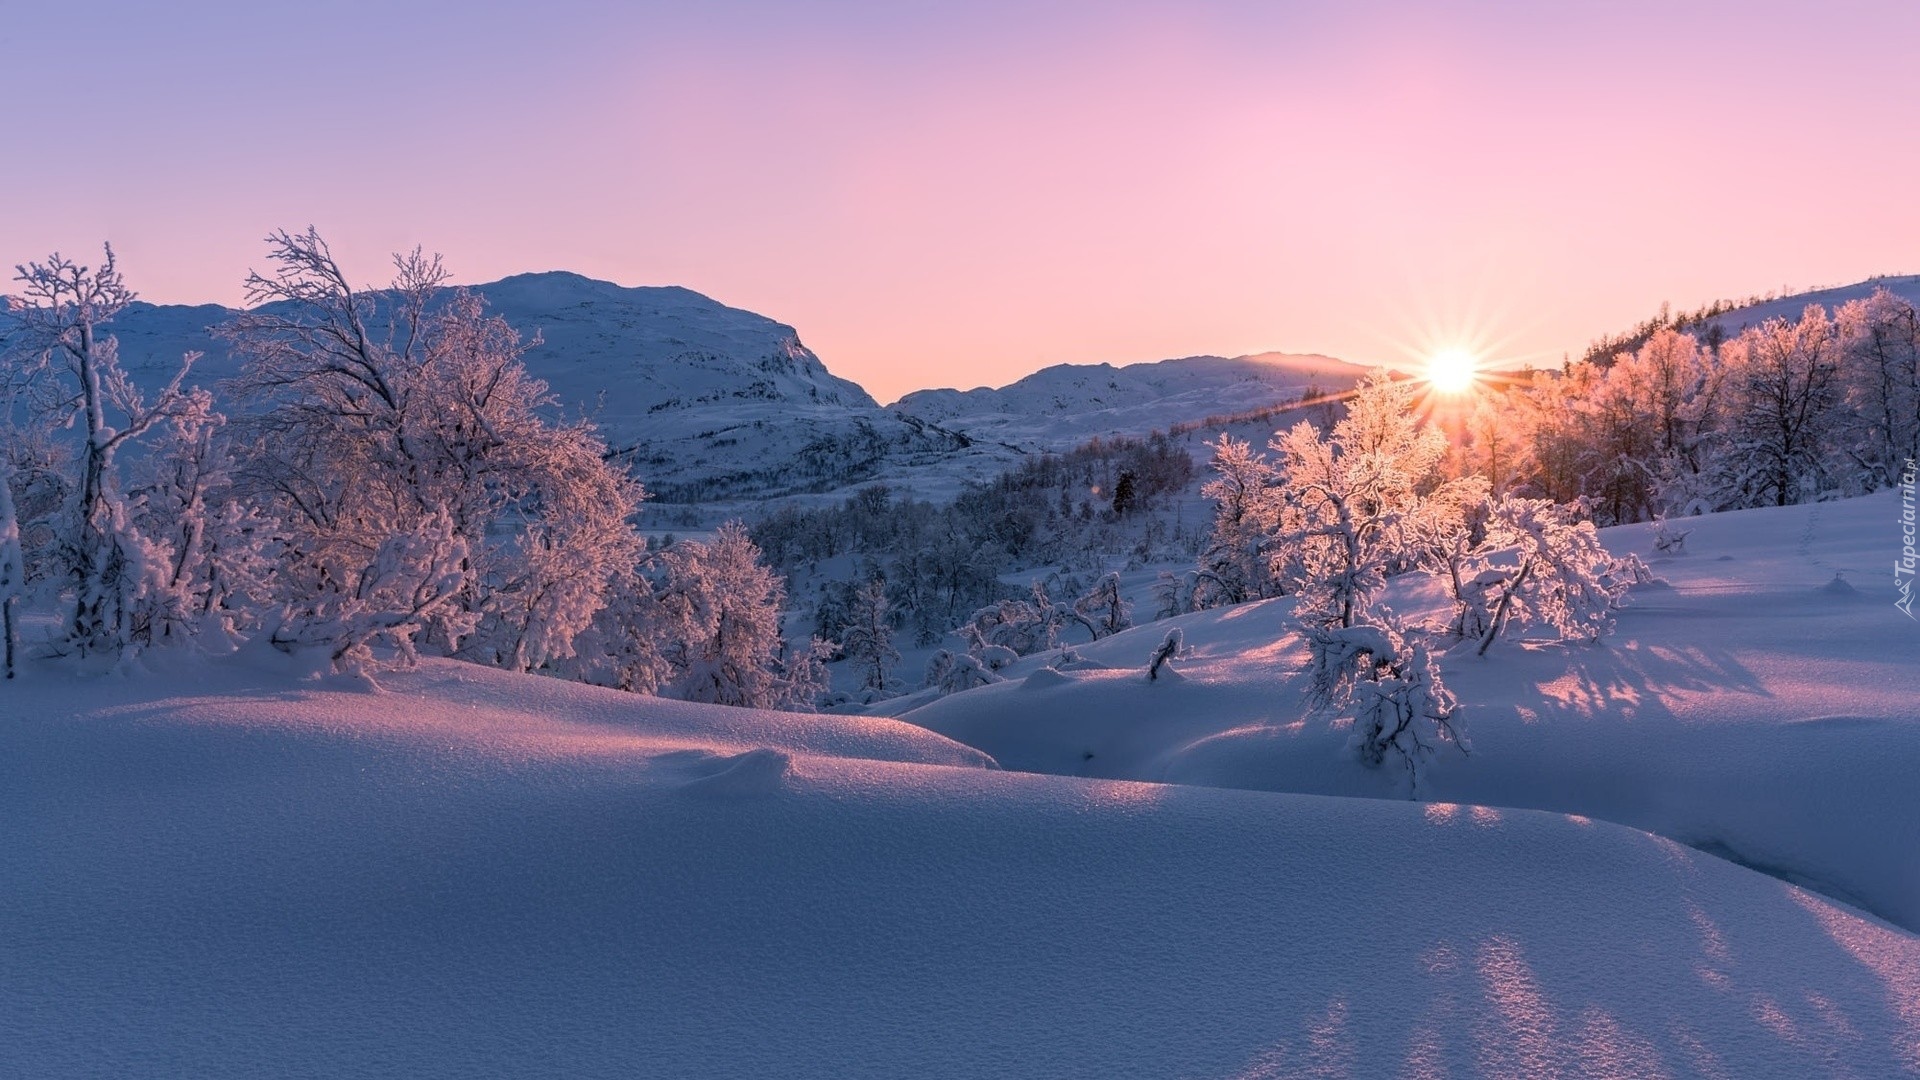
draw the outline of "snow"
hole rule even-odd
[[[679,287],[626,287],[559,271],[518,275],[471,287],[529,341],[538,332],[543,342],[525,357],[529,372],[547,382],[564,416],[589,415],[642,480],[670,502],[777,495],[827,490],[907,472],[947,487],[1018,457],[1011,448],[985,444],[883,410],[859,385],[831,374],[792,327]],[[121,360],[136,382],[152,390],[173,374],[184,351],[201,351],[190,381],[210,388],[239,372],[239,359],[208,331],[235,314],[219,306],[154,305],[135,302],[106,328],[119,339]]]
[[[1865,299],[1882,287],[1911,303],[1920,303],[1920,275],[1879,277],[1850,285],[1807,291],[1742,307],[1707,320],[1709,324],[1718,323],[1730,338],[1749,328],[1777,318],[1791,322],[1799,320],[1808,304],[1819,304],[1831,314],[1850,300]],[[1687,331],[1697,336],[1702,332],[1700,327],[1689,327]]]
[[[802,1076],[1888,1076],[1920,1074],[1920,941],[1821,896],[1648,833],[1561,813],[1016,774],[937,734],[889,719],[769,713],[663,701],[437,660],[366,685],[302,678],[298,662],[252,646],[219,660],[154,654],[123,675],[86,678],[42,661],[0,693],[0,940],[0,1058],[11,1075]],[[1271,604],[1187,617],[1182,677],[1147,686],[1137,669],[1151,625],[1080,649],[1120,649],[1134,670],[1053,672],[944,699],[943,706],[992,701],[1027,726],[1196,722],[1231,698],[1220,642],[1267,619]],[[1717,551],[1736,533],[1704,522],[1700,550]],[[1502,747],[1455,770],[1502,772]],[[1477,741],[1501,747],[1485,718]]]
[[[1920,708],[1911,691],[1911,672],[1920,659],[1920,630],[1892,605],[1898,499],[1886,494],[1839,502],[1715,515],[1692,520],[1686,555],[1651,557],[1651,567],[1669,586],[1634,589],[1613,635],[1598,645],[1497,642],[1484,658],[1456,648],[1439,659],[1443,677],[1460,702],[1473,753],[1442,752],[1426,769],[1426,794],[1435,800],[1572,813],[1641,828],[1803,884],[1910,929],[1920,929],[1920,752]],[[1046,657],[1031,658],[1006,673],[1011,681],[926,703],[902,717],[981,748],[1009,769],[1320,794],[1406,797],[1403,775],[1364,767],[1345,752],[1346,734],[1310,713],[1303,674],[1307,655],[1284,598],[1176,618],[1186,640],[1177,683],[1147,685],[1140,660],[1166,627],[1151,625],[1076,649],[1109,670],[1073,672],[1068,683],[1017,696],[1021,676]],[[1435,584],[1401,577],[1386,600],[1401,615],[1438,623],[1446,610]],[[1651,553],[1654,525],[1644,524],[1601,531],[1614,552]],[[1837,572],[1849,589],[1830,588]]]
[[[1181,424],[1192,424],[1220,414],[1258,410],[1298,400],[1311,389],[1330,393],[1350,388],[1364,377],[1368,369],[1317,354],[1264,353],[1237,357],[1199,356],[1114,367],[1109,364],[1065,364],[1048,367],[1001,388],[920,390],[909,394],[888,408],[984,440],[1009,444],[1028,451],[1062,451],[1096,437],[1141,436]]]

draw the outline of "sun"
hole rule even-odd
[[[1444,393],[1459,393],[1468,389],[1477,381],[1479,361],[1471,352],[1460,348],[1448,348],[1435,353],[1429,357],[1427,364],[1427,380],[1437,390]]]

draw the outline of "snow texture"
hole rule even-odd
[[[1845,501],[1689,518],[1687,554],[1649,560],[1666,587],[1632,589],[1612,636],[1595,645],[1563,642],[1543,626],[1478,658],[1469,643],[1436,658],[1473,739],[1472,755],[1438,754],[1422,774],[1423,794],[1436,800],[1571,813],[1644,829],[1794,881],[1909,929],[1920,931],[1920,711],[1911,675],[1920,658],[1920,630],[1893,605],[1899,499],[1887,493]],[[1406,797],[1402,779],[1347,760],[1348,732],[1314,715],[1306,675],[1308,651],[1283,598],[1170,619],[1185,634],[1179,682],[1148,689],[1129,671],[1078,672],[1069,685],[1010,697],[1009,690],[1042,653],[1002,672],[1011,681],[926,703],[902,716],[985,751],[1010,770],[1335,795]],[[1408,623],[1443,624],[1448,606],[1437,581],[1397,578],[1385,601]],[[1155,624],[1076,648],[1088,658],[1120,668],[1135,665],[1169,624]],[[1650,551],[1656,527],[1649,522],[1600,532],[1615,554]]]
[[[1816,894],[1638,830],[1556,813],[1009,774],[942,736],[890,720],[769,713],[662,701],[432,659],[370,692],[340,678],[304,681],[285,656],[254,646],[231,656],[87,680],[41,664],[0,695],[0,824],[8,836],[0,882],[0,1071],[21,1076],[744,1076],[852,1077],[1893,1076],[1920,1074],[1920,941]],[[1218,654],[1228,628],[1265,626],[1268,604],[1185,617],[1200,654],[1184,679],[1148,688],[1135,667],[1150,627],[1083,648],[1122,654],[1130,670],[1059,672],[953,696],[1037,729],[1220,726],[1253,688],[1231,686]],[[1628,738],[1586,740],[1565,729],[1625,728],[1644,773],[1672,767],[1675,723],[1650,715],[1582,716],[1592,699],[1572,693],[1535,726],[1619,752]],[[1553,778],[1541,746],[1507,745],[1529,774],[1489,761],[1492,776]],[[1853,825],[1910,822],[1902,808],[1834,805]],[[1767,775],[1780,829],[1808,805]],[[1760,800],[1717,786],[1711,798],[1735,820]],[[1734,641],[1695,678],[1755,661]],[[1880,729],[1883,723],[1784,725],[1775,713],[1765,731]],[[1755,763],[1732,736],[1720,755]],[[1857,771],[1838,800],[1872,785]],[[1703,550],[1729,542],[1702,525]],[[1589,751],[1568,765],[1608,765]]]

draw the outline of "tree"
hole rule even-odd
[[[1215,444],[1211,467],[1216,477],[1202,487],[1202,495],[1216,502],[1213,530],[1202,556],[1189,603],[1194,610],[1276,595],[1266,552],[1276,523],[1271,489],[1276,481],[1275,469],[1248,444],[1223,433]]]
[[[1626,584],[1617,578],[1615,561],[1602,547],[1592,523],[1575,520],[1571,508],[1548,501],[1505,496],[1490,506],[1487,544],[1469,588],[1456,598],[1462,609],[1454,621],[1464,635],[1478,632],[1480,655],[1516,621],[1546,623],[1565,639],[1594,641],[1608,632]]]
[[[1304,421],[1272,440],[1282,471],[1277,545],[1284,554],[1277,571],[1283,584],[1298,595],[1295,611],[1308,626],[1355,626],[1391,574],[1412,567],[1419,557],[1412,527],[1416,522],[1467,504],[1458,487],[1468,484],[1483,492],[1484,479],[1439,483],[1438,468],[1447,450],[1443,434],[1419,422],[1414,409],[1414,388],[1410,381],[1393,382],[1380,373],[1361,388],[1349,404],[1348,414],[1327,437]]]
[[[1117,516],[1125,516],[1135,509],[1137,498],[1135,475],[1132,470],[1121,470],[1115,485],[1111,505],[1112,512]]]
[[[1122,595],[1118,573],[1111,572],[1102,576],[1089,592],[1075,602],[1074,609],[1081,623],[1087,627],[1095,640],[1117,633],[1131,626],[1131,605]]]
[[[5,299],[16,325],[7,381],[27,389],[30,410],[45,426],[78,426],[84,435],[75,479],[55,530],[56,562],[71,596],[62,637],[66,645],[82,653],[125,650],[152,642],[158,612],[165,608],[162,571],[168,552],[134,527],[124,500],[117,465],[118,453],[182,406],[181,384],[197,355],[188,353],[176,374],[149,405],[118,363],[117,339],[100,331],[135,298],[119,271],[110,245],[99,268],[88,268],[54,253],[45,263],[30,262],[15,268],[22,291]]]
[[[254,627],[274,593],[271,586],[279,547],[280,525],[234,495],[231,453],[221,437],[226,418],[213,410],[210,395],[199,389],[189,394],[157,434],[130,493],[136,524],[144,534],[165,541],[170,557],[162,571],[164,594],[173,607],[166,626],[195,634],[231,635]]]
[[[885,695],[892,687],[891,668],[900,661],[900,653],[891,645],[893,633],[884,581],[872,580],[856,591],[850,620],[843,627],[840,638],[840,648],[845,657],[858,665],[862,675],[862,688],[872,694]]]
[[[1858,423],[1853,453],[1875,486],[1896,484],[1907,462],[1920,457],[1920,316],[1913,305],[1880,287],[1867,299],[1850,301],[1839,309],[1835,321],[1844,372],[1845,391]]]
[[[0,665],[4,667],[4,677],[9,680],[15,677],[17,640],[16,607],[24,592],[26,570],[20,536],[19,524],[12,492],[12,469],[7,462],[0,460],[0,651],[3,655]]]
[[[780,627],[780,612],[785,600],[785,583],[760,562],[760,554],[740,522],[721,525],[710,542],[687,540],[659,552],[649,622],[663,670],[653,681],[665,694],[693,701],[757,708],[809,705],[818,687],[791,676],[813,670],[802,664],[790,671]]]
[[[300,633],[295,641],[341,623],[319,615],[350,602],[366,582],[393,576],[374,563],[390,536],[435,537],[443,520],[466,549],[448,600],[472,618],[461,655],[514,670],[529,670],[565,660],[645,547],[631,521],[644,494],[639,484],[606,462],[606,449],[589,424],[550,422],[546,386],[525,371],[521,338],[470,292],[443,287],[447,275],[438,257],[397,256],[392,287],[375,295],[355,289],[316,232],[277,232],[268,238],[274,271],[247,278],[249,309],[220,329],[246,361],[236,389],[261,411],[238,424],[246,449],[236,482],[243,493],[283,523],[288,541],[278,579]],[[435,643],[444,652],[456,651],[449,636]]]
[[[1720,469],[1720,500],[1725,506],[1788,505],[1811,497],[1832,483],[1829,438],[1839,425],[1840,369],[1837,343],[1823,308],[1811,304],[1799,322],[1774,319],[1743,333],[1725,349],[1733,376],[1732,424]]]

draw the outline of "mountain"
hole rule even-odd
[[[540,339],[524,358],[530,372],[548,383],[563,413],[592,416],[615,452],[666,503],[766,497],[832,489],[907,472],[965,473],[1018,456],[1007,447],[985,446],[916,417],[887,413],[858,384],[831,374],[792,327],[679,287],[626,287],[565,272],[521,274],[471,288],[529,340]],[[226,307],[132,304],[112,324],[123,362],[139,383],[154,387],[170,376],[184,351],[203,352],[192,381],[209,387],[239,372],[239,359],[208,331],[234,314]]]
[[[1200,356],[1126,365],[1055,365],[1001,388],[941,389],[912,392],[889,407],[890,411],[984,440],[994,440],[1032,451],[1065,449],[1095,436],[1138,435],[1216,416],[1271,407],[1318,392],[1350,388],[1366,374],[1367,368],[1319,355],[1266,353],[1236,357]]]
[[[1067,449],[1093,437],[1132,436],[1293,401],[1312,391],[1349,388],[1366,369],[1323,356],[1270,353],[1237,357],[1202,356],[1127,365],[1057,365],[998,389],[917,391],[884,409],[857,383],[834,375],[788,325],[680,287],[627,287],[566,272],[521,274],[471,288],[532,343],[524,359],[530,372],[548,383],[562,415],[592,417],[615,453],[652,490],[656,504],[706,504],[712,512],[733,513],[746,501],[830,493],[881,480],[930,499],[950,495],[966,481],[989,479],[1025,453]],[[240,359],[209,331],[235,314],[220,305],[159,305],[135,302],[110,324],[124,363],[139,384],[156,387],[171,375],[185,351],[201,352],[192,381],[210,388],[239,372]]]

